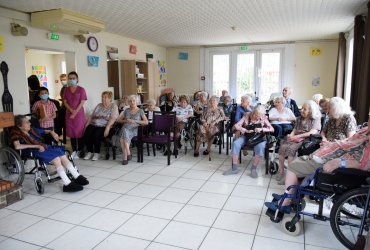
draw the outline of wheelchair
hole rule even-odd
[[[116,123],[114,123],[109,132],[109,135],[105,138],[103,138],[103,141],[105,149],[105,159],[108,160],[109,160],[110,156],[110,149],[112,152],[112,157],[114,161],[116,158],[117,153],[117,149],[120,149],[120,133],[122,126],[122,124]]]
[[[188,118],[188,121],[185,126],[183,130],[182,128],[181,135],[181,144],[185,145],[184,146],[185,154],[187,153],[188,146],[190,143],[190,147],[193,149],[195,148],[196,138],[196,134],[199,128],[200,124],[200,117],[196,116]]]
[[[34,175],[34,182],[36,191],[40,194],[44,194],[44,184],[42,178],[42,172],[47,178],[49,184],[57,180],[61,180],[59,176],[53,177],[58,174],[56,172],[52,173],[48,168],[48,163],[41,160],[33,155],[30,149],[23,149],[25,150],[20,150],[19,154],[22,164],[23,179],[25,174]],[[72,164],[77,171],[78,171],[70,152],[64,148],[65,153],[68,159]],[[28,166],[27,161],[32,161],[33,165],[30,170],[25,170],[25,166]],[[73,177],[66,168],[66,173],[69,178],[73,180]],[[52,144],[54,147],[57,142],[54,141]],[[61,143],[59,147],[63,147],[65,146]]]
[[[363,201],[363,191],[360,196],[353,195],[355,190],[367,184],[366,178],[370,177],[370,172],[354,169],[337,169],[331,173],[326,173],[319,167],[312,176],[308,177],[303,180],[302,185],[293,185],[288,187],[284,194],[273,194],[272,202],[277,202],[279,208],[275,210],[267,209],[266,214],[272,222],[277,223],[282,222],[283,229],[288,234],[294,236],[299,235],[302,229],[301,220],[303,215],[312,217],[317,220],[325,221],[330,220],[334,233],[343,244],[342,239],[348,236],[343,233],[344,229],[348,231],[348,227],[354,224],[350,221],[359,217],[358,211],[363,211],[365,202],[360,202],[355,198],[359,198]],[[305,212],[304,210],[306,203],[304,197],[307,195],[318,203],[318,213],[313,213]],[[285,199],[291,199],[291,204],[292,216],[289,212],[286,216],[283,212],[279,211]],[[331,211],[330,217],[323,215],[324,203],[326,199],[329,205],[331,201],[333,205]],[[293,195],[286,192],[294,188],[296,191]],[[353,212],[350,208],[353,204],[355,208]],[[345,221],[343,217],[347,217]]]

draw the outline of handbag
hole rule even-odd
[[[251,138],[250,136],[246,143],[247,146],[253,147],[264,141],[266,141],[266,137],[264,133],[260,132],[262,133],[252,133],[252,134]]]
[[[306,155],[310,155],[311,154],[315,151],[320,148],[320,144],[322,140],[322,138],[320,134],[311,134],[310,137],[309,137],[304,140],[303,140],[301,148],[298,151],[298,156]]]

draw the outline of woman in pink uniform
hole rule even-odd
[[[72,151],[72,156],[76,159],[78,158],[84,144],[82,140],[84,132],[85,121],[85,117],[83,105],[84,105],[87,99],[86,90],[82,87],[77,85],[78,83],[78,74],[73,71],[68,74],[68,87],[65,89],[63,98],[66,109],[66,134],[71,140]]]

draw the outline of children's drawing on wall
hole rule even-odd
[[[163,60],[158,60],[157,62],[159,70],[159,87],[166,87],[167,85],[167,75],[166,62]]]
[[[38,78],[42,86],[47,87],[48,87],[46,72],[46,66],[36,65],[34,66],[32,66],[32,75],[36,75]]]

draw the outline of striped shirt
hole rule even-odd
[[[45,102],[42,100],[40,100],[35,103],[34,104],[32,108],[32,113],[40,114],[38,113],[40,109],[40,108],[44,107],[46,114],[46,115],[45,119],[40,119],[38,116],[39,120],[39,124],[41,128],[53,128],[54,126],[54,118],[52,118],[56,112],[58,110],[57,109],[55,105],[52,101],[48,100]]]

